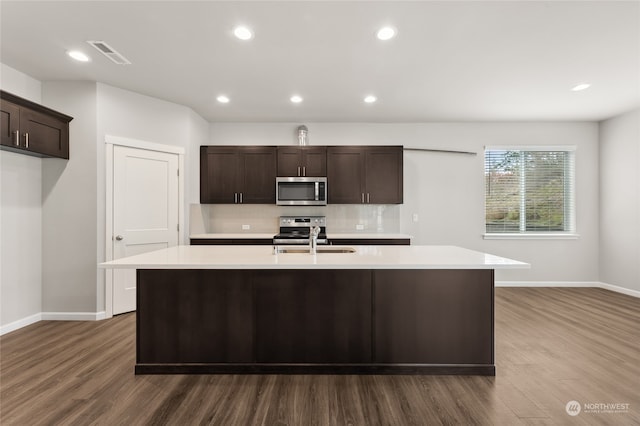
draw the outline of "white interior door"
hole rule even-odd
[[[179,204],[178,155],[174,154],[120,146],[114,146],[113,163],[113,259],[130,256],[178,245]],[[113,315],[136,310],[136,277],[135,270],[123,270],[113,269]]]

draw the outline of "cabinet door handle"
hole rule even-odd
[[[25,148],[29,149],[29,136],[28,132],[24,134],[25,138]]]
[[[301,169],[299,165],[297,168],[297,176],[300,177],[301,175],[301,170],[299,169]]]
[[[369,205],[370,201],[370,193],[367,193],[367,202]]]
[[[15,145],[19,147],[20,143],[19,138],[20,140],[19,131],[20,130],[15,130]]]
[[[237,204],[238,202],[238,193],[234,193],[234,203]]]
[[[303,166],[303,176],[307,177],[306,176],[306,166]]]
[[[244,193],[240,192],[240,204],[244,203],[243,202],[243,194]]]
[[[363,201],[361,201],[364,205],[364,193],[361,193],[361,200]]]

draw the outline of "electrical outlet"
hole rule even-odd
[[[356,226],[356,230],[362,230],[364,229],[364,225],[362,224],[357,224]]]
[[[242,230],[250,230],[251,226],[248,224],[243,224],[242,226]]]
[[[412,216],[412,218],[413,222],[417,222],[419,221],[419,217],[417,213],[414,213]]]

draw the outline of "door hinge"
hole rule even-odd
[[[177,176],[179,176],[179,169],[177,169]]]
[[[180,231],[179,226],[179,224],[177,224],[177,231]]]

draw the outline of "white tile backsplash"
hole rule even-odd
[[[370,233],[374,232],[395,233],[400,232],[400,205],[330,205],[323,207],[282,206],[270,205],[255,205],[191,204],[190,209],[190,234],[213,233],[261,233],[278,231],[278,217],[283,216],[310,215],[323,215],[327,217],[327,232]],[[249,225],[251,230],[243,230],[243,225]]]

